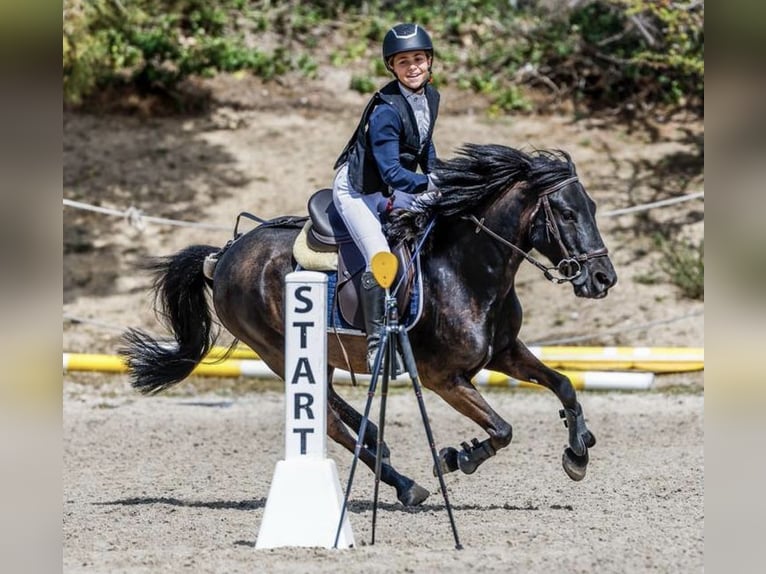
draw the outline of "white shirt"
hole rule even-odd
[[[416,121],[420,138],[421,149],[427,137],[430,126],[430,111],[427,99],[425,95],[425,90],[419,94],[410,90],[399,82],[399,88],[413,111]]]

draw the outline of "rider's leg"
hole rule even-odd
[[[383,232],[378,213],[378,204],[386,199],[379,193],[367,194],[363,195],[349,186],[347,175],[347,166],[343,165],[338,171],[333,184],[333,201],[352,238],[364,257],[367,271],[370,270],[371,261],[374,255],[379,252],[390,252],[387,240]]]
[[[384,288],[379,285],[373,275],[371,271],[366,271],[362,274],[360,297],[365,323],[365,330],[367,337],[367,361],[368,369],[372,372],[375,359],[377,355],[381,337],[381,332],[384,325],[385,305],[385,293]]]
[[[365,259],[366,267],[362,277],[362,288],[360,294],[362,311],[364,315],[368,346],[367,356],[368,366],[371,370],[379,346],[380,330],[383,325],[385,309],[385,291],[374,278],[370,270],[372,257],[381,251],[390,252],[377,212],[377,207],[382,198],[382,194],[372,194],[362,195],[349,186],[347,176],[347,167],[343,165],[337,173],[333,186],[333,200],[353,239]]]

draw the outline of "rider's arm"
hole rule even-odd
[[[400,135],[402,128],[401,121],[395,109],[389,105],[379,105],[372,114],[369,121],[369,138],[371,149],[379,170],[382,179],[389,187],[396,191],[413,194],[424,192],[428,187],[429,181],[426,175],[407,170],[401,164],[399,157],[399,149]]]
[[[429,143],[428,155],[427,166],[428,166],[427,173],[430,173],[434,171],[437,157],[436,156],[435,145],[434,147],[433,138]]]

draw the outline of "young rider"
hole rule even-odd
[[[425,192],[436,192],[435,178],[431,174],[436,158],[432,135],[438,113],[439,93],[430,85],[433,51],[432,39],[421,26],[407,23],[394,26],[383,38],[382,53],[385,66],[396,77],[370,99],[355,132],[335,164],[337,171],[333,186],[333,200],[353,239],[365,258],[366,267],[362,277],[361,304],[364,316],[368,347],[367,362],[371,371],[379,344],[379,334],[384,318],[384,291],[371,274],[371,259],[378,252],[390,250],[382,229],[378,208],[382,204],[407,207],[419,195]]]

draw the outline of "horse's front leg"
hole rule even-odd
[[[424,383],[429,389],[435,392],[456,410],[482,427],[490,437],[481,442],[475,437],[470,444],[463,442],[460,450],[450,447],[441,449],[439,453],[440,465],[443,472],[451,472],[459,469],[467,474],[473,473],[479,465],[496,454],[498,450],[508,446],[512,439],[512,428],[510,424],[497,414],[475,387],[468,379],[461,375],[446,383],[437,386]]]
[[[489,369],[500,371],[519,379],[539,384],[551,390],[559,398],[564,408],[559,412],[568,430],[568,439],[569,445],[565,450],[562,461],[564,469],[572,479],[578,481],[584,479],[589,459],[587,450],[596,444],[596,438],[586,425],[581,405],[577,400],[576,392],[571,382],[567,377],[545,365],[520,341],[516,340],[506,353],[495,356],[488,366]]]

